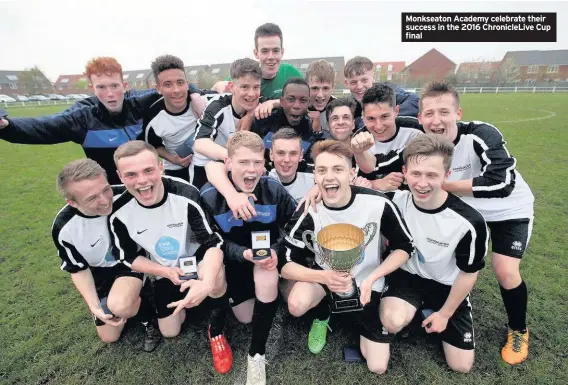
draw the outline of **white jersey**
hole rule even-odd
[[[220,235],[212,230],[201,207],[198,203],[199,192],[195,187],[180,179],[163,176],[162,180],[164,184],[164,197],[160,202],[150,207],[143,206],[126,190],[115,202],[115,207],[109,221],[113,242],[113,255],[130,268],[132,263],[139,255],[137,251],[138,246],[145,250],[152,260],[164,266],[173,267],[179,266],[179,257],[196,256],[198,261],[202,259],[206,250],[212,247],[220,247],[223,241]]]
[[[393,201],[399,209],[407,225],[414,240],[415,250],[406,264],[401,267],[405,271],[427,279],[431,279],[449,286],[453,284],[460,270],[469,273],[477,272],[484,267],[484,258],[488,250],[489,233],[484,219],[479,212],[452,194],[448,194],[448,198],[441,207],[433,210],[427,210],[416,206],[410,191],[398,191],[394,193]]]
[[[181,113],[172,113],[167,110],[163,97],[158,100],[150,107],[143,120],[143,139],[155,147],[164,147],[171,155],[177,155],[176,149],[183,145],[186,140],[195,134],[198,118],[193,111],[191,107],[191,103],[188,95],[188,101],[187,106]],[[183,167],[163,159],[164,168],[168,170],[178,170]],[[212,99],[212,95],[205,95],[201,97],[206,102]]]
[[[370,150],[373,155],[378,154],[388,154],[389,152],[404,148],[409,141],[415,137],[424,133],[418,128],[419,124],[417,119],[412,117],[401,117],[396,119],[396,131],[393,137],[386,141],[381,141],[375,140],[375,144]]]
[[[112,267],[120,263],[117,259],[113,257],[111,250],[111,240],[108,228],[108,216],[88,216],[69,205],[65,205],[59,212],[54,220],[52,227],[52,235],[54,243],[58,251],[58,254],[62,261],[61,270],[71,273],[76,273],[91,267]],[[123,191],[125,190],[123,186],[112,186],[114,199],[118,198]]]
[[[208,104],[202,116],[198,121],[195,136],[195,140],[205,138],[209,138],[222,147],[226,147],[228,140],[236,131],[241,118],[234,110],[232,106],[232,95],[223,95]],[[195,152],[192,163],[196,166],[205,166],[211,159],[199,153]]]
[[[497,128],[487,123],[476,121],[474,122],[458,122],[458,135],[451,166],[449,181],[455,181],[473,179],[473,197],[463,196],[463,200],[478,210],[488,222],[495,221],[502,221],[512,219],[531,218],[534,214],[533,206],[534,202],[534,197],[529,187],[516,169],[516,159],[512,157],[507,149],[502,135]]]
[[[293,180],[288,183],[284,183],[280,181],[278,174],[274,168],[269,172],[268,177],[272,178],[280,182],[283,186],[294,199],[298,202],[307,195],[307,193],[314,185],[314,176],[313,172],[297,172]]]
[[[349,203],[341,208],[326,207],[322,201],[317,206],[317,213],[311,207],[307,214],[297,213],[286,227],[286,235],[283,240],[285,250],[284,256],[279,255],[279,266],[280,270],[287,262],[294,262],[305,265],[310,253],[302,239],[302,234],[307,230],[313,231],[316,238],[319,231],[330,224],[348,223],[363,229],[368,223],[377,223],[377,231],[373,238],[365,249],[361,258],[351,270],[351,274],[355,279],[358,286],[380,265],[382,258],[383,236],[389,240],[389,247],[394,250],[401,249],[411,254],[413,249],[411,236],[396,206],[384,195],[376,191],[351,185],[352,197]],[[384,277],[373,283],[373,291],[382,292],[384,285]],[[326,263],[316,256],[315,260],[321,269],[330,269]]]

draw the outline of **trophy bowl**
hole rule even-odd
[[[354,225],[342,223],[328,225],[321,229],[316,237],[312,231],[308,230],[302,234],[302,238],[307,248],[315,254],[316,262],[325,264],[332,270],[346,274],[351,272],[352,268],[360,262],[364,256],[364,250],[374,237],[376,233],[378,225],[373,222],[368,224],[362,229]],[[328,293],[331,299],[332,312],[356,311],[362,309],[359,300],[359,290],[353,277],[352,282],[351,291],[346,293]],[[365,239],[367,235],[369,239]]]

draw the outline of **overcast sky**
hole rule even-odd
[[[556,49],[568,49],[568,2],[539,2],[517,1],[499,2],[365,1],[281,0],[277,1],[243,0],[224,1],[206,0],[139,0],[135,1],[113,0],[0,0],[0,70],[18,70],[38,65],[52,81],[59,75],[81,73],[90,57],[105,55],[117,57],[125,70],[149,68],[151,60],[161,54],[169,53],[181,57],[187,65],[226,63],[242,57],[252,57],[254,31],[259,24],[272,21],[282,28],[284,36],[285,59],[321,56],[345,56],[346,60],[356,55],[368,56],[372,61],[405,61],[409,64],[431,48],[436,48],[456,63],[480,59],[500,60],[507,50]],[[401,43],[401,12],[557,12],[558,30],[556,43]]]

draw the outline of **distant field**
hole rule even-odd
[[[568,129],[568,95],[550,94],[468,94],[461,97],[465,120],[484,120],[496,124],[508,141],[508,149],[518,160],[518,168],[536,196],[534,229],[528,252],[521,266],[529,291],[528,325],[531,331],[530,359],[518,367],[510,367],[501,361],[499,353],[506,329],[506,318],[497,284],[488,261],[472,294],[473,310],[477,341],[476,361],[472,374],[464,375],[452,374],[445,364],[441,349],[419,335],[393,344],[391,363],[387,374],[379,377],[368,373],[365,365],[343,363],[341,356],[343,347],[357,340],[349,331],[347,319],[334,319],[326,348],[320,355],[313,356],[306,347],[310,318],[296,320],[282,312],[284,335],[281,344],[270,344],[267,371],[269,384],[512,384],[565,384],[568,371],[568,237],[568,158],[566,154]],[[221,376],[215,373],[211,363],[204,318],[189,324],[179,337],[162,343],[153,354],[144,353],[141,346],[142,330],[137,324],[127,331],[120,343],[108,346],[99,341],[86,307],[66,274],[59,270],[59,259],[50,237],[52,219],[64,203],[55,190],[55,176],[63,165],[73,159],[84,156],[80,146],[72,143],[50,146],[15,145],[0,141],[0,179],[3,183],[0,198],[0,334],[0,384],[240,384],[251,328],[231,322],[230,341],[235,353],[235,366],[229,375]],[[56,113],[67,106],[8,109],[10,116],[35,116]]]

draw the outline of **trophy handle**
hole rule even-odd
[[[302,233],[302,239],[307,248],[317,256],[319,257],[318,253],[315,249],[313,245],[315,236],[313,231],[309,230],[307,230]],[[308,238],[308,235],[311,240],[311,242]]]
[[[369,244],[376,234],[377,230],[377,226],[378,227],[376,222],[372,222],[366,224],[363,229],[362,229],[366,236],[370,234],[370,235],[366,242],[365,243],[365,248]]]

